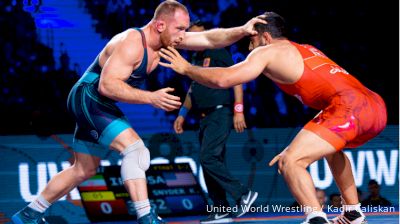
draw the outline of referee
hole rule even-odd
[[[232,217],[239,217],[247,213],[241,208],[249,208],[256,199],[259,193],[251,191],[230,174],[225,164],[225,155],[226,149],[225,145],[233,125],[235,129],[238,133],[243,132],[246,126],[243,110],[243,92],[242,85],[238,85],[233,88],[234,100],[230,89],[213,89],[202,85],[193,81],[187,94],[184,102],[174,123],[174,129],[177,134],[183,133],[183,123],[188,112],[191,108],[197,114],[201,116],[199,133],[200,151],[200,162],[203,168],[205,181],[207,186],[210,199],[213,201],[213,206],[208,207],[215,208],[215,212],[211,212],[207,218],[201,221],[201,223],[215,223],[228,222],[232,221]],[[195,53],[192,58],[192,64],[207,67],[228,67],[234,64],[234,63],[228,51],[224,49],[214,49]],[[230,207],[226,197],[226,191],[230,194],[237,203],[238,213],[232,214],[222,211],[218,208]],[[189,28],[189,32],[197,32],[205,30],[204,25],[201,21],[195,21]]]

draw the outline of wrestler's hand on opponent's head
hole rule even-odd
[[[262,19],[266,17],[265,15],[260,15],[251,19],[245,24],[242,27],[245,33],[250,36],[258,34],[256,30],[254,29],[254,25],[258,23],[260,23],[267,24],[266,20]]]
[[[170,64],[162,62],[159,62],[160,65],[166,67],[173,69],[176,72],[183,75],[188,71],[189,71],[191,64],[184,59],[179,53],[177,50],[170,46],[167,49],[163,48],[159,51],[159,55],[170,63]]]

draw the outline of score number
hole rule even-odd
[[[197,214],[201,213],[204,209],[206,205],[204,200],[201,195],[179,195],[174,196],[167,196],[163,198],[150,199],[151,203],[158,207],[158,212],[161,214],[176,214],[183,213],[187,214],[190,213]]]
[[[113,211],[111,204],[110,206],[110,203],[106,202],[102,202],[100,205],[100,206],[102,213],[107,214],[112,214],[112,210]]]
[[[194,204],[190,198],[186,198],[188,197],[186,196],[182,197],[171,199],[179,203],[180,204],[179,208],[186,210],[191,210],[194,208]],[[163,210],[169,210],[168,205],[167,207],[166,202],[164,199],[158,198],[160,199],[150,199],[150,203],[156,206],[157,208],[160,212]]]

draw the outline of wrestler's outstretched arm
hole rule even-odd
[[[186,32],[184,40],[176,47],[180,49],[195,50],[213,49],[225,47],[230,45],[234,43],[242,38],[246,36],[252,35],[256,35],[257,31],[253,28],[256,23],[261,23],[265,24],[267,22],[259,17],[263,17],[263,15],[250,19],[246,24],[238,27],[228,28],[217,28],[205,31],[199,32]]]
[[[268,47],[260,47],[252,51],[244,61],[229,67],[201,67],[192,65],[183,58],[176,49],[169,47],[166,49],[161,49],[159,53],[161,57],[170,62],[168,63],[159,62],[160,65],[173,69],[177,73],[187,76],[199,83],[212,88],[229,88],[239,84],[248,82],[254,79],[263,72],[267,65],[271,56],[268,51]]]

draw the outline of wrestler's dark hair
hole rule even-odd
[[[161,17],[159,16],[165,15],[169,16],[174,15],[175,11],[178,9],[180,9],[189,14],[188,10],[187,9],[184,5],[177,1],[173,0],[167,0],[158,5],[158,6],[155,11],[153,19],[158,19]]]
[[[260,34],[265,33],[263,32],[268,32],[273,38],[286,37],[287,33],[285,22],[284,18],[278,14],[274,12],[266,12],[262,15],[265,15],[266,17],[261,19],[266,20],[267,24],[257,23],[254,27],[256,31]]]

